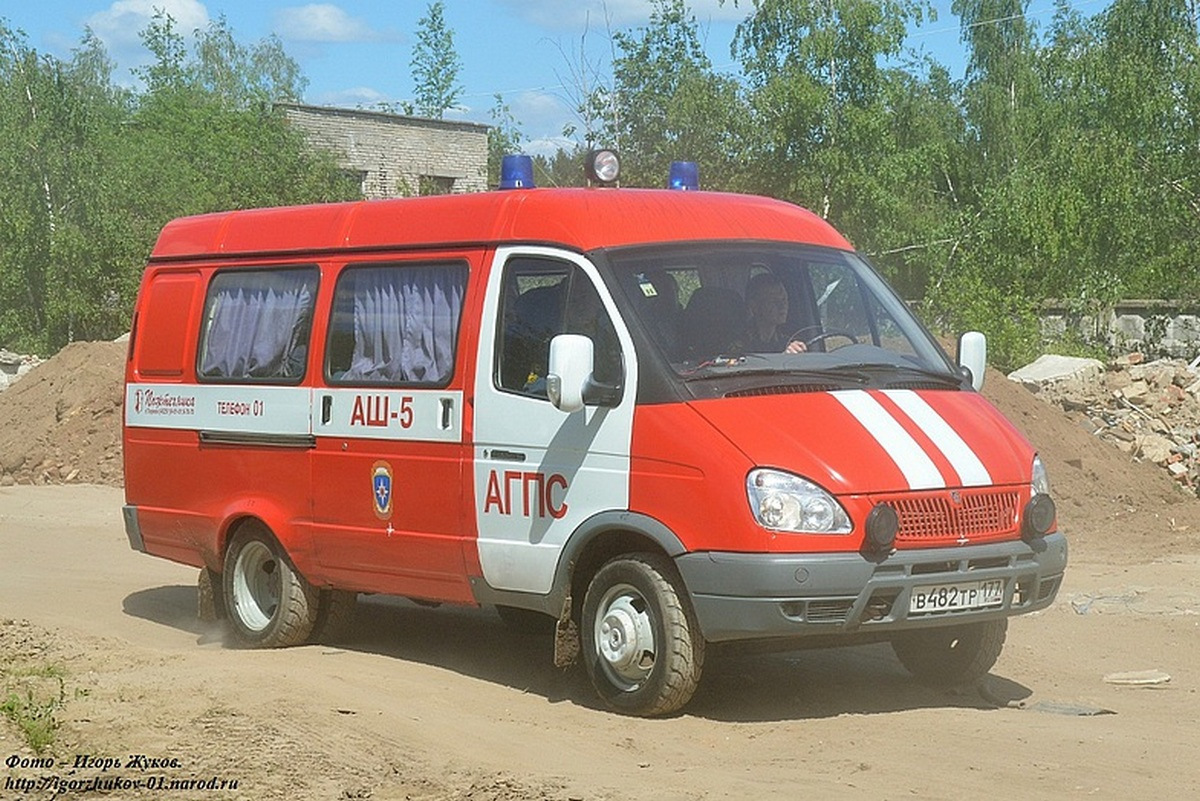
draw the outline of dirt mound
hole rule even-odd
[[[77,342],[68,346],[0,394],[0,486],[13,484],[86,483],[121,486],[122,480],[121,424],[125,344],[110,342]]]

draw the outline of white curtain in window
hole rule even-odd
[[[453,373],[456,339],[466,280],[466,265],[429,267],[358,268],[346,274],[347,289],[353,293],[354,348],[349,369],[340,380],[388,383],[445,383]]]
[[[209,300],[209,325],[199,371],[204,377],[236,380],[255,379],[296,379],[303,376],[316,278],[315,271],[282,271],[270,273],[255,271],[244,273],[226,273],[215,278]]]

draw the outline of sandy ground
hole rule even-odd
[[[0,655],[15,664],[52,663],[64,668],[63,725],[48,768],[19,767],[33,756],[13,727],[0,717],[0,799],[51,798],[51,789],[20,790],[20,781],[99,779],[237,782],[237,789],[79,791],[59,797],[298,799],[582,799],[1011,798],[1196,799],[1200,788],[1200,547],[1166,554],[1116,547],[1121,525],[1079,539],[1063,590],[1052,609],[1012,621],[1005,652],[979,692],[947,693],[921,687],[906,675],[886,646],[710,659],[697,697],[682,716],[658,720],[629,719],[598,709],[583,671],[552,668],[548,639],[511,633],[491,610],[422,609],[401,600],[368,599],[362,604],[351,646],[258,651],[231,648],[196,620],[195,571],[130,551],[120,522],[121,490],[109,487],[72,485],[0,487]],[[1105,681],[1108,674],[1149,669],[1170,674],[1166,684],[1127,687]],[[128,763],[135,754],[178,761],[146,772]],[[120,768],[74,767],[82,755],[121,762]]]

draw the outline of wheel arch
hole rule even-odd
[[[688,551],[678,536],[660,521],[646,515],[628,511],[608,511],[593,515],[578,526],[567,539],[559,555],[550,588],[545,594],[492,588],[481,575],[471,579],[473,594],[477,603],[509,606],[542,612],[560,620],[567,600],[571,599],[571,617],[577,620],[588,582],[605,562],[618,555],[632,553],[658,553],[672,560]]]
[[[567,599],[571,598],[571,618],[578,620],[588,583],[604,563],[619,555],[642,552],[660,553],[671,559],[688,552],[686,548],[670,528],[656,519],[634,511],[600,513],[588,519],[577,528],[565,545],[557,566],[553,586],[552,599],[555,613],[561,610]]]
[[[222,572],[225,554],[230,542],[242,527],[248,525],[259,525],[275,539],[296,569],[306,576],[313,575],[308,539],[294,523],[294,515],[290,514],[280,505],[261,498],[245,498],[232,502],[223,511],[215,545],[215,551],[205,559],[208,566],[218,572]]]

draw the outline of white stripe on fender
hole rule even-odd
[[[882,405],[864,390],[846,390],[831,393],[864,427],[885,451],[904,475],[911,489],[929,489],[946,487],[940,471],[918,443],[914,440]]]
[[[951,464],[959,476],[964,486],[983,486],[992,484],[990,475],[979,458],[954,429],[922,398],[911,390],[885,390],[884,394],[895,402],[925,433]]]

